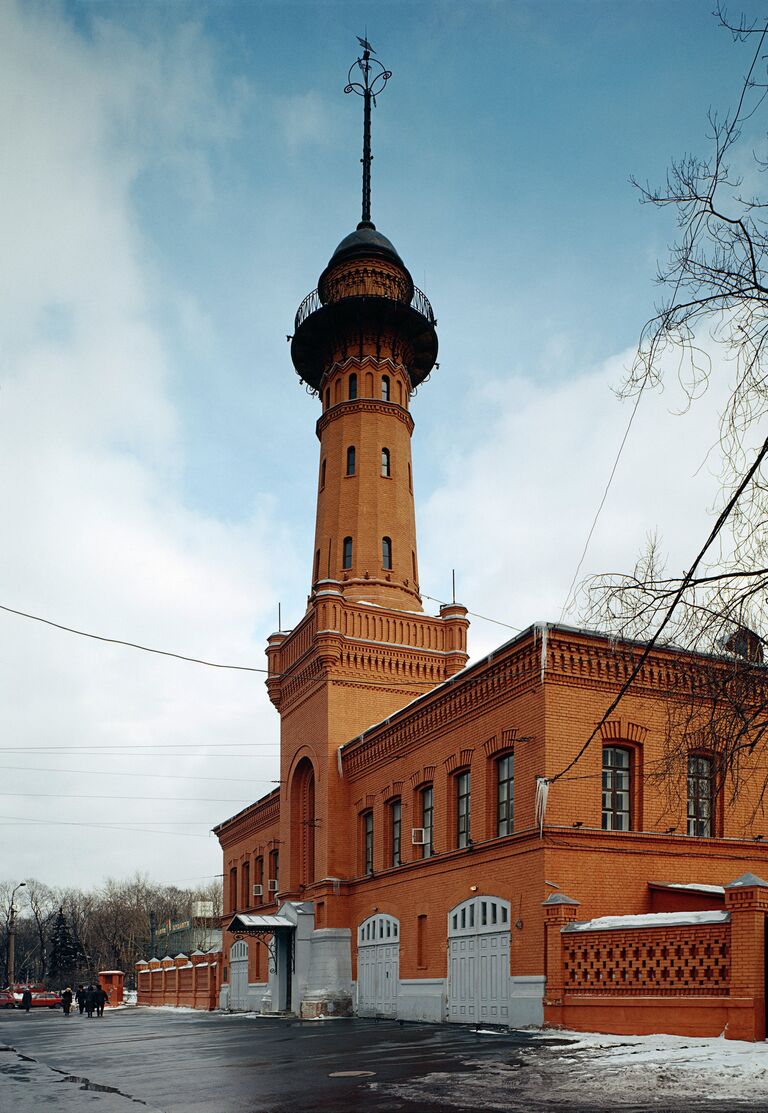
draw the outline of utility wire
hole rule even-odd
[[[468,614],[475,618],[507,628],[517,632],[522,632],[522,628],[517,627],[503,621],[485,616],[467,609]],[[424,592],[419,592],[422,598],[425,598],[444,606],[452,605],[441,599],[431,596]]]
[[[144,796],[122,795],[88,794],[17,792],[0,791],[0,797],[13,797],[59,799],[108,800],[155,801],[168,801],[181,804],[186,803],[221,803],[236,804],[242,802],[243,797],[235,798],[195,798],[171,796]]]
[[[223,664],[150,647],[124,640],[91,633],[67,626],[39,616],[31,614],[0,604],[0,610],[42,623],[60,630],[102,642],[124,646],[140,650],[149,653],[161,655],[214,668],[267,674],[268,670],[264,668],[237,665]]]
[[[561,778],[579,761],[610,716],[615,710],[631,686],[671,618],[684,593],[694,576],[698,566],[725,523],[739,499],[759,469],[768,452],[768,437],[764,442],[753,463],[718,518],[707,539],[690,568],[681,581],[680,585],[659,627],[645,646],[629,676],[622,685],[618,693],[574,758],[558,773],[553,777],[545,779],[551,784]]]
[[[638,393],[622,438],[600,501],[596,510],[565,600],[559,616],[558,625],[561,625],[571,602],[571,597],[601,513],[605,504],[631,429],[646,385],[648,380],[645,378]]]
[[[148,833],[180,837],[208,838],[208,835],[199,835],[194,833],[165,831],[148,828],[139,828],[122,824],[92,823],[93,822],[34,819],[27,817],[19,817],[0,815],[0,825],[14,826],[18,823],[24,823],[28,825],[41,825],[72,826],[99,829],[128,831],[132,833]]]
[[[209,782],[214,781],[219,781],[235,783],[276,784],[281,782],[274,779],[242,777],[195,776],[191,775],[150,773],[135,773],[118,771],[92,770],[78,770],[55,768],[6,766],[0,764],[0,771],[13,771],[59,773],[66,775],[87,775],[129,777],[151,779],[189,780]]]

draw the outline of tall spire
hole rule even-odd
[[[376,53],[368,40],[358,36],[358,41],[364,52],[350,68],[345,93],[355,92],[364,99],[364,118],[362,191],[362,219],[357,228],[376,228],[371,219],[371,163],[373,159],[371,152],[371,103],[376,106],[376,98],[383,90],[393,73],[386,70],[379,60],[370,56]],[[356,69],[362,76],[362,81],[353,79],[353,74],[357,78]]]

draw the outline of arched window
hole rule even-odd
[[[389,403],[390,399],[390,380],[388,376],[384,375],[381,382],[381,399]]]
[[[356,454],[354,446],[349,446],[347,450],[346,465],[346,476],[354,476],[356,472]]]
[[[374,831],[373,818],[373,812],[369,810],[361,814],[362,826],[362,858],[363,872],[367,875],[373,874]]]
[[[345,537],[343,543],[343,569],[351,569],[352,565],[353,543],[352,537]]]
[[[391,477],[391,467],[390,450],[387,448],[382,448],[381,453],[381,473],[382,477]]]
[[[348,398],[352,400],[356,399],[358,394],[358,380],[356,372],[349,375],[348,386]]]
[[[315,554],[314,571],[314,579],[316,582],[319,578],[320,550],[318,549]]]
[[[632,755],[629,749],[616,746],[604,746],[602,758],[602,830],[627,831],[631,829],[631,793]]]
[[[402,803],[399,797],[389,802],[388,809],[389,843],[389,865],[393,867],[401,866],[401,857],[402,811]]]
[[[714,768],[712,758],[706,755],[694,754],[688,756],[687,787],[687,833],[692,836],[709,837],[713,836],[713,808]]]
[[[499,757],[496,762],[497,804],[497,835],[502,836],[512,834],[514,830],[514,755],[510,753]]]
[[[320,476],[320,490],[324,489],[326,480],[326,459],[324,458],[321,463]]]
[[[457,773],[454,780],[456,807],[456,847],[465,848],[471,845],[470,824],[471,807],[470,772],[467,770]]]
[[[392,543],[390,537],[382,537],[382,564],[385,569],[392,569]]]
[[[315,829],[317,821],[315,811],[315,779],[314,768],[308,758],[302,758],[296,768],[291,783],[290,803],[292,820],[299,828],[291,843],[291,858],[293,875],[301,885],[311,884],[315,879]]]
[[[327,410],[330,406],[331,397],[330,388],[326,388],[325,395],[325,407]]]

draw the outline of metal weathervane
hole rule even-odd
[[[361,227],[374,227],[371,221],[371,163],[373,159],[371,152],[371,103],[376,106],[376,98],[383,90],[393,73],[385,69],[378,59],[370,57],[376,53],[368,40],[358,36],[358,41],[364,52],[350,68],[345,93],[355,93],[364,98],[364,125],[363,158],[362,216]],[[357,69],[362,76],[362,81],[353,79],[358,77]]]

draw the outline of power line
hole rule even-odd
[[[0,770],[12,770],[16,772],[62,772],[60,774],[93,777],[140,777],[145,780],[220,780],[229,781],[236,785],[250,784],[257,785],[278,785],[279,781],[269,777],[198,777],[172,772],[126,772],[114,769],[52,769],[39,766],[6,766],[0,765]]]
[[[657,630],[646,644],[630,674],[616,696],[573,759],[555,776],[546,778],[547,783],[551,784],[561,778],[579,761],[623,698],[638,675],[641,669],[671,618],[685,591],[693,578],[698,566],[730,515],[739,499],[759,469],[763,460],[768,454],[768,438],[766,438],[754,461],[725,507],[720,514],[705,543],[698,553],[689,570],[682,579],[679,587]]]
[[[519,633],[523,629],[497,619],[491,618],[470,610],[466,610],[468,614],[475,618],[507,628]],[[452,605],[445,601],[431,596],[424,592],[418,592],[422,597],[438,603],[442,606]]]
[[[268,669],[249,666],[223,664],[146,646],[121,639],[113,638],[91,633],[64,625],[42,617],[17,610],[8,606],[0,604],[0,609],[18,616],[33,620],[63,631],[106,643],[120,645],[150,653],[169,657],[214,668],[268,674]]]
[[[67,754],[95,753],[107,756],[136,756],[136,752],[144,750],[159,756],[196,756],[190,752],[189,747],[215,749],[219,746],[226,749],[236,748],[257,749],[279,748],[279,742],[218,743],[192,743],[174,744],[158,742],[153,744],[135,744],[130,743],[101,745],[96,743],[88,745],[40,746],[0,746],[0,752],[9,753],[42,753],[49,755],[58,753]],[[159,750],[184,751],[180,754],[161,754]]]
[[[19,823],[30,825],[40,825],[71,826],[107,830],[121,830],[133,833],[147,833],[179,837],[191,837],[208,839],[208,835],[200,835],[189,832],[179,832],[165,831],[148,828],[140,828],[123,824],[114,824],[73,821],[33,819],[26,817],[19,817],[0,815],[0,825],[7,826],[13,826]]]
[[[199,798],[164,796],[144,796],[122,795],[88,794],[17,792],[0,791],[0,797],[7,796],[29,798],[102,800],[160,801],[169,801],[179,803],[224,803],[233,804],[240,803],[243,798]]]
[[[569,606],[574,587],[585,558],[599,518],[606,501],[634,420],[647,382],[647,378],[642,384],[637,396],[615,458],[601,499],[596,510],[565,600],[559,617],[558,624],[562,624],[565,615]]]

